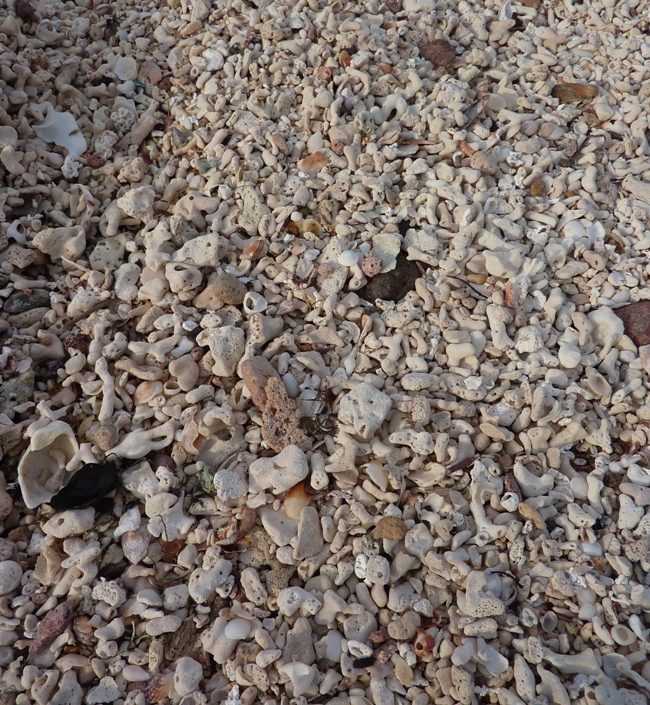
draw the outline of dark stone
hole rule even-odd
[[[633,341],[638,346],[642,346],[650,344],[650,301],[640,301],[614,310],[615,313],[623,320],[625,332]]]
[[[19,292],[11,295],[4,305],[3,310],[9,314],[17,314],[41,307],[50,307],[50,300],[49,291],[42,289],[35,289],[29,293]]]
[[[396,302],[404,298],[407,293],[414,289],[416,279],[421,278],[422,274],[416,262],[408,260],[405,253],[400,253],[397,258],[397,263],[395,269],[389,272],[379,274],[369,280],[367,284],[356,292],[361,298],[373,303],[377,299],[392,301]]]
[[[91,463],[84,465],[72,477],[66,486],[55,495],[49,503],[54,509],[58,511],[82,507],[95,500],[103,497],[117,488],[120,483],[120,476],[115,462],[110,462],[105,464]]]

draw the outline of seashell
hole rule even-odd
[[[257,239],[247,243],[243,249],[243,255],[252,261],[255,261],[261,258],[268,250],[268,244],[265,240]]]
[[[165,673],[154,677],[146,688],[146,698],[149,703],[159,703],[169,698],[172,691],[173,690],[174,678],[172,673]]]
[[[332,67],[321,67],[317,69],[316,74],[319,79],[325,81],[329,81],[332,76]]]
[[[342,50],[339,55],[339,62],[341,66],[345,68],[349,66],[351,62],[351,57],[349,53],[345,50]]]
[[[394,73],[393,72],[393,67],[389,64],[385,63],[381,63],[377,66],[381,73],[385,75]]]
[[[162,390],[165,397],[171,397],[181,393],[182,391],[180,385],[174,380],[168,380],[163,384],[163,388]]]
[[[322,168],[328,164],[328,158],[322,151],[318,151],[306,157],[299,162],[299,169],[312,178],[316,177]]]
[[[554,632],[558,622],[558,618],[556,613],[552,611],[547,611],[542,617],[540,621],[543,630],[547,633],[552,633]]]
[[[599,87],[593,84],[567,83],[563,83],[555,86],[552,90],[552,96],[558,99],[560,103],[574,103],[594,99],[599,93]]]
[[[432,636],[422,628],[418,628],[413,647],[416,656],[421,657],[432,651],[435,644],[435,638]]]
[[[181,446],[190,454],[195,455],[199,453],[199,447],[204,439],[200,434],[195,418],[197,411],[195,410],[187,420],[184,427],[179,440]],[[201,442],[197,443],[200,439]]]
[[[115,76],[121,81],[133,80],[137,77],[138,71],[137,63],[134,58],[130,56],[120,57],[115,64],[114,71]]]
[[[618,645],[625,646],[629,646],[637,640],[636,634],[626,626],[621,624],[611,626],[610,632],[613,639]]]
[[[137,386],[132,398],[134,405],[146,404],[163,391],[163,384],[159,381],[143,381]]]
[[[247,292],[243,302],[243,308],[245,313],[249,314],[260,313],[266,310],[268,306],[268,303],[264,297],[256,292]]]
[[[421,57],[430,62],[434,68],[441,68],[446,66],[453,62],[456,57],[455,51],[449,41],[445,39],[438,39],[424,44],[419,47]]]
[[[19,483],[26,506],[31,509],[50,501],[59,490],[64,486],[71,476],[66,470],[66,466],[78,451],[79,446],[72,428],[63,421],[54,421],[34,433],[27,448],[20,461],[17,471]]]
[[[344,266],[349,267],[353,266],[357,264],[359,260],[359,254],[351,250],[345,250],[339,255],[337,259],[338,263]]]
[[[308,492],[308,484],[305,480],[298,483],[288,490],[285,496],[284,503],[284,510],[287,517],[291,519],[299,519],[303,508],[307,507],[310,503],[314,493]]]
[[[225,628],[225,636],[230,639],[237,640],[241,640],[245,639],[249,636],[251,624],[249,620],[243,619],[234,619],[229,621]]]

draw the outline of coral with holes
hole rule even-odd
[[[311,447],[311,440],[300,427],[301,410],[297,407],[296,402],[289,397],[281,379],[274,377],[270,377],[264,389],[266,397],[266,405],[262,418],[262,437],[273,450],[279,452],[288,446],[293,444],[306,451]]]

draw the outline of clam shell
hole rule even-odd
[[[159,381],[142,381],[137,387],[132,397],[133,402],[136,406],[139,405],[146,404],[163,391],[163,384]]]

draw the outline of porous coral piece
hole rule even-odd
[[[367,277],[371,277],[375,276],[381,272],[382,268],[382,260],[372,255],[368,254],[363,259],[361,264],[361,268],[363,272]]]
[[[280,378],[274,376],[269,378],[264,390],[266,397],[266,405],[262,417],[262,436],[266,443],[278,453],[290,445],[295,445],[304,450],[308,450],[311,446],[311,440],[300,427],[300,420],[302,416],[302,412],[297,406],[296,402],[289,397],[283,382]]]
[[[37,250],[24,248],[17,244],[11,244],[3,253],[3,259],[12,265],[21,270],[33,265],[41,265],[45,264],[46,260],[42,253]]]
[[[59,260],[64,258],[75,262],[84,252],[86,245],[85,231],[81,225],[76,226],[55,228],[45,228],[41,230],[35,235],[32,243],[35,248],[48,255],[54,260]]]

